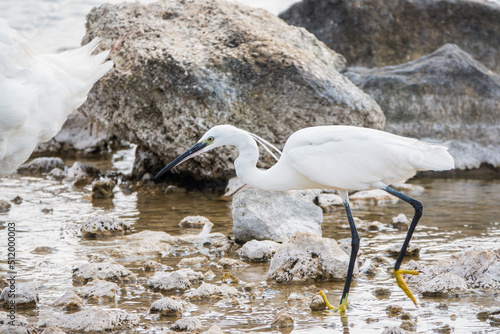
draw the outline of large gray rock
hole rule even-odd
[[[418,292],[428,296],[453,296],[463,294],[473,289],[489,291],[500,291],[500,248],[494,250],[490,250],[477,248],[452,255],[450,258],[439,261],[436,265],[430,266],[421,266],[410,260],[409,267],[420,270],[420,275],[408,277],[408,281],[416,285]]]
[[[349,260],[349,256],[340,248],[335,240],[327,238],[322,238],[314,234],[306,232],[300,232],[295,235],[278,249],[271,260],[268,277],[278,282],[304,282],[312,280],[341,280],[346,278]],[[357,274],[357,268],[355,268],[355,274]]]
[[[43,324],[42,327],[54,326],[71,332],[82,333],[101,333],[109,331],[121,331],[132,328],[139,324],[139,317],[137,314],[133,314],[120,310],[106,310],[99,307],[92,307],[75,313],[58,315],[50,319]]]
[[[492,72],[454,44],[448,44],[431,54],[401,65],[370,69],[362,68],[350,68],[345,74],[357,85],[372,96],[382,107],[387,117],[386,130],[393,133],[441,142],[451,140],[450,152],[455,159],[456,167],[463,169],[479,167],[482,162],[500,167],[500,138],[497,131],[500,126],[500,76]]]
[[[233,226],[233,235],[236,240],[247,241],[254,239],[261,240],[267,239],[279,242],[283,242],[298,232],[306,231],[322,236],[321,225],[323,221],[323,213],[320,207],[316,206],[310,199],[298,192],[275,192],[263,191],[256,189],[249,189],[240,191],[233,196],[232,208]]]
[[[145,5],[139,3],[105,4],[92,10],[87,17],[85,43],[98,35],[104,39],[99,47],[104,50],[112,47],[111,57],[116,67],[94,86],[81,110],[92,119],[102,124],[121,139],[138,144],[134,173],[154,172],[188,148],[212,125],[229,123],[256,133],[275,143],[283,143],[292,132],[307,126],[330,124],[351,124],[382,128],[384,124],[383,113],[374,101],[338,72],[344,69],[344,58],[331,50],[304,29],[292,27],[265,10],[247,7],[236,2],[181,0],[168,0]],[[230,157],[234,159],[234,152],[228,150],[212,153],[192,160],[178,167],[177,172],[200,179],[227,179],[234,174]]]
[[[345,56],[349,65],[364,66],[370,67],[397,64],[421,57],[448,43],[456,43],[488,67],[500,71],[500,19],[500,6],[493,1],[419,0],[361,0],[357,1],[341,0],[326,1],[322,0],[304,0],[296,4],[279,16],[290,24],[304,27],[334,50]]]
[[[96,123],[92,123],[83,115],[79,111],[71,113],[56,136],[49,141],[38,145],[33,153],[38,155],[42,154],[44,155],[58,153],[56,154],[67,153],[76,154],[79,156],[85,156],[95,154],[101,154],[110,150],[114,146],[119,144],[116,139],[107,131]]]

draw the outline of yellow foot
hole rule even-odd
[[[399,270],[394,270],[393,273],[396,279],[398,285],[414,303],[416,305],[418,304],[417,303],[416,299],[412,293],[404,279],[403,280],[402,274],[420,275],[419,274],[419,272],[415,270],[407,270],[397,269]]]
[[[333,307],[329,302],[327,299],[327,298],[323,291],[319,291],[319,293],[323,299],[328,309],[329,309],[340,312],[344,312],[346,311],[347,299],[347,294],[345,298],[345,299],[342,300],[340,305],[338,306],[340,307]]]

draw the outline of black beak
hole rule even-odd
[[[175,159],[166,166],[156,174],[155,179],[159,178],[162,175],[171,169],[175,167],[185,161],[195,156],[200,153],[201,150],[209,144],[205,142],[198,142],[188,150],[184,153]]]

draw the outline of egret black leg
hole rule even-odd
[[[422,215],[423,211],[423,207],[422,203],[399,192],[387,186],[384,189],[384,190],[410,204],[414,208],[415,212],[410,225],[406,236],[403,244],[397,258],[394,268],[394,274],[399,285],[407,295],[416,305],[417,303],[415,298],[409,289],[401,274],[409,274],[418,275],[418,271],[410,270],[401,270],[400,266],[405,255],[408,246],[418,222]]]
[[[352,215],[349,203],[347,196],[344,201],[344,205],[346,212],[349,224],[351,231],[351,251],[347,274],[341,300],[339,307],[334,307],[327,301],[326,297],[322,291],[320,293],[328,308],[343,312],[345,312],[346,308],[348,295],[353,275],[354,268],[357,255],[359,248],[360,240]]]
[[[350,207],[348,200],[344,200],[344,205],[346,212],[351,232],[351,251],[347,275],[342,296],[341,301],[341,306],[344,302],[346,303],[351,283],[356,259],[359,248],[360,240],[352,215]]]

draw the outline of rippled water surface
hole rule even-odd
[[[200,232],[181,229],[177,223],[187,215],[204,215],[215,224],[212,231],[232,235],[231,200],[193,192],[177,194],[164,194],[161,188],[142,187],[137,193],[124,186],[116,187],[114,200],[90,201],[90,187],[77,187],[65,181],[50,180],[43,178],[14,176],[0,180],[0,198],[10,200],[18,195],[23,199],[22,204],[14,204],[8,213],[0,214],[0,264],[4,272],[6,268],[6,222],[15,222],[17,231],[18,281],[38,283],[40,299],[39,309],[29,311],[17,310],[33,324],[40,324],[59,311],[53,305],[65,292],[73,288],[72,268],[79,263],[107,259],[109,250],[124,243],[121,237],[108,239],[88,240],[81,237],[78,226],[87,218],[97,214],[106,214],[119,217],[132,223],[133,233],[145,230],[163,231],[173,235]],[[328,311],[310,311],[309,299],[320,288],[327,290],[333,303],[338,303],[344,282],[315,282],[315,287],[305,284],[276,284],[265,280],[269,262],[229,271],[244,282],[261,284],[263,292],[254,299],[242,298],[233,302],[197,302],[197,308],[189,314],[199,317],[205,326],[216,324],[228,332],[252,332],[271,331],[270,323],[278,309],[285,309],[295,320],[295,332],[320,332],[326,329],[333,333],[379,333],[387,326],[400,326],[403,320],[386,314],[387,305],[399,305],[415,322],[417,332],[424,333],[448,325],[454,328],[456,333],[498,333],[499,329],[477,319],[476,314],[481,308],[500,305],[498,294],[471,293],[457,298],[421,298],[417,309],[396,286],[389,274],[383,273],[373,278],[361,276],[353,282],[349,300],[349,309],[345,318]],[[469,180],[417,179],[411,182],[425,187],[424,193],[413,195],[424,202],[424,215],[412,241],[423,248],[418,259],[429,265],[469,247],[479,246],[489,248],[498,247],[500,239],[500,221],[498,217],[500,182],[493,180]],[[146,273],[141,269],[145,261],[121,261],[140,277],[138,282],[122,285],[125,291],[118,301],[102,306],[119,308],[142,315],[141,326],[136,331],[155,332],[177,318],[157,318],[147,313],[151,303],[161,296],[147,289],[146,280],[153,273]],[[375,254],[384,254],[389,245],[402,242],[405,233],[388,228],[378,232],[359,230],[362,239],[360,261]],[[390,205],[353,207],[353,215],[364,220],[377,220],[388,227],[392,217],[402,213],[411,216],[411,208],[405,202]],[[323,236],[339,240],[350,237],[343,208],[324,214]],[[174,268],[183,256],[211,255],[203,247],[191,253],[178,252],[155,260]],[[126,173],[131,157],[131,151],[121,151],[114,156],[114,168]],[[390,288],[391,297],[379,299],[372,294],[376,287]],[[220,282],[223,270],[213,266],[200,271],[213,270],[216,275],[212,283]],[[289,298],[292,293],[299,293],[305,300]],[[442,301],[448,305],[448,309],[437,308]],[[107,162],[93,163],[99,166],[110,166]],[[238,258],[234,252],[226,256]]]

